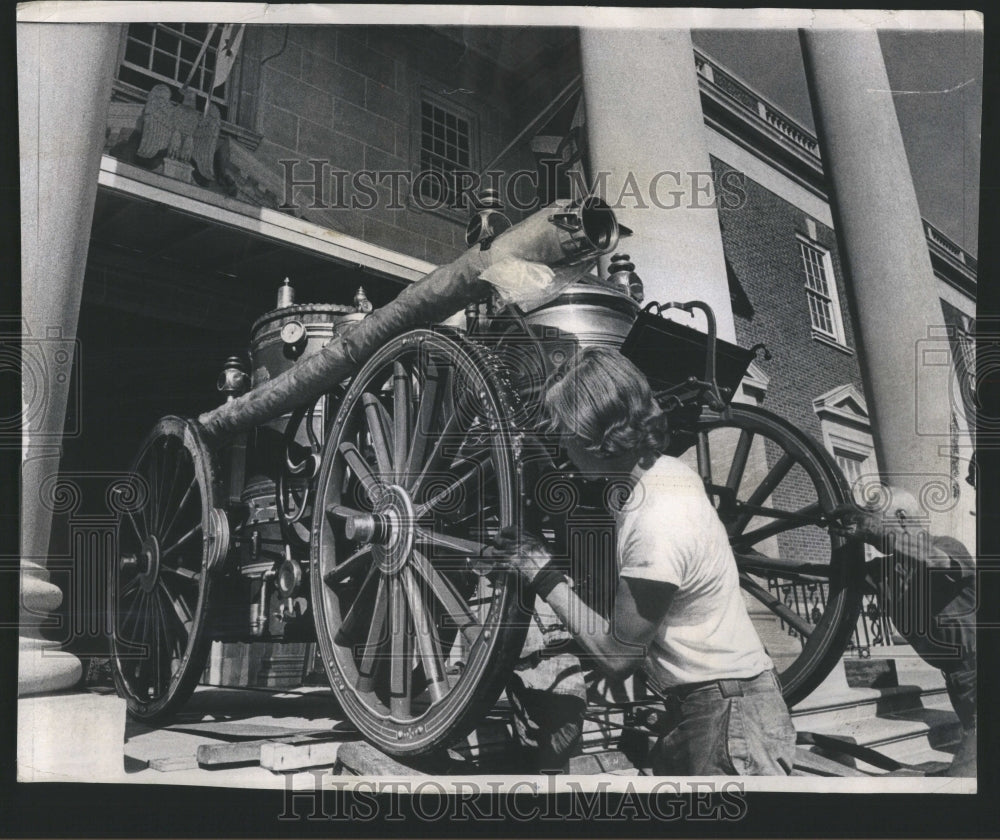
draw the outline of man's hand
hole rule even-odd
[[[551,557],[542,540],[527,533],[519,532],[512,525],[500,530],[494,538],[492,545],[495,553],[505,558],[505,565],[515,570],[526,583],[532,584],[537,574],[550,563]]]
[[[882,518],[874,512],[860,507],[849,502],[837,507],[826,516],[831,523],[831,530],[848,537],[859,539],[872,544],[881,543],[883,528]]]
[[[861,507],[849,502],[834,509],[827,518],[832,522],[831,530],[863,541],[882,551],[891,552],[898,540],[917,540],[926,530],[926,515],[918,501],[906,490],[886,485],[883,492],[887,494],[887,501],[878,506]]]

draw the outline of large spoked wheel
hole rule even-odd
[[[368,739],[385,752],[399,756],[427,754],[466,734],[497,699],[523,643],[526,625],[513,573],[493,571],[480,557],[498,529],[514,522],[519,493],[513,398],[484,350],[439,332],[416,330],[390,342],[362,367],[344,397],[325,443],[313,515],[311,589],[318,641],[328,676],[346,715]]]
[[[685,456],[698,470],[728,532],[740,572],[741,586],[754,599],[748,603],[756,627],[778,670],[785,700],[792,705],[807,696],[829,673],[843,653],[855,629],[861,601],[864,557],[862,545],[830,533],[827,514],[850,499],[850,492],[836,463],[821,447],[780,418],[760,408],[734,405],[721,414],[706,413],[696,426],[694,446]]]
[[[132,478],[118,489],[113,504],[120,512],[117,534],[118,557],[111,577],[113,621],[111,645],[114,680],[119,694],[127,700],[129,710],[136,718],[151,720],[167,716],[189,697],[203,670],[209,643],[205,622],[213,571],[228,551],[229,533],[226,514],[216,506],[218,493],[212,459],[193,421],[170,416],[161,419],[142,445],[132,469]]]

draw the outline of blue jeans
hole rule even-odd
[[[657,742],[652,758],[652,770],[657,775],[675,776],[698,775],[789,775],[793,767],[796,735],[774,671],[770,670],[750,679],[717,681],[692,690],[681,687],[666,699],[667,710],[674,723],[673,728]]]

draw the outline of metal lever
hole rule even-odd
[[[642,311],[653,312],[658,315],[662,315],[663,311],[670,309],[679,309],[687,312],[693,316],[696,309],[702,311],[706,317],[708,329],[707,337],[705,381],[709,391],[709,407],[717,412],[725,409],[725,402],[718,387],[716,377],[716,341],[717,333],[716,320],[713,311],[709,305],[699,300],[684,302],[673,301],[662,304],[652,301]]]

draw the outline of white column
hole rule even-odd
[[[703,300],[714,309],[720,337],[734,342],[735,336],[719,220],[711,177],[711,168],[690,33],[687,29],[639,30],[582,29],[580,38],[591,179],[597,179],[602,171],[609,173],[604,198],[613,204],[632,179],[645,207],[627,195],[615,213],[635,234],[620,244],[619,250],[629,253],[645,286],[647,300]],[[683,315],[677,319],[704,329],[701,314],[695,322]]]
[[[50,582],[45,568],[55,500],[43,488],[44,480],[58,471],[76,329],[110,95],[121,30],[120,24],[17,24],[18,104],[20,155],[22,279],[22,310],[25,331],[24,384],[24,442],[21,478],[22,640],[19,649],[19,694],[66,688],[80,678],[80,661],[43,645],[35,629],[39,616],[59,605],[62,592]]]
[[[801,30],[803,55],[828,180],[841,256],[847,270],[847,287],[852,308],[876,450],[884,480],[913,492],[929,513],[932,527],[974,545],[974,520],[967,504],[953,498],[953,492],[973,494],[961,479],[953,484],[949,472],[949,441],[952,398],[949,387],[951,353],[942,328],[944,321],[919,209],[876,31],[856,30]]]

